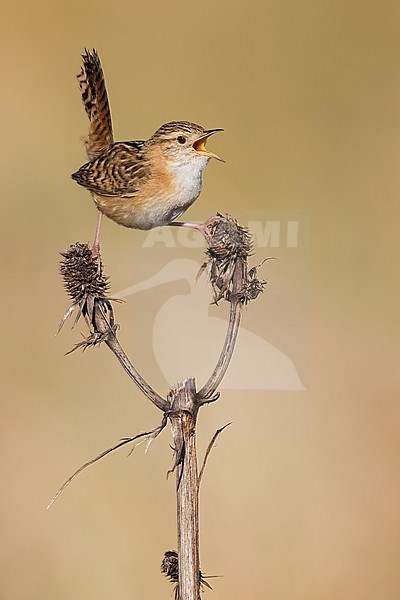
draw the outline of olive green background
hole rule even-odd
[[[211,598],[264,598],[284,600],[396,600],[399,596],[399,297],[400,7],[396,1],[315,1],[310,0],[167,2],[3,2],[1,22],[1,146],[2,380],[1,453],[2,457],[0,597],[5,600],[170,598],[171,587],[158,572],[164,551],[175,547],[174,481],[164,476],[171,463],[169,430],[144,454],[142,445],[128,460],[123,450],[82,474],[47,513],[45,506],[59,485],[76,467],[120,438],[156,426],[161,415],[132,385],[106,347],[63,357],[85,330],[83,324],[54,339],[54,331],[68,303],[58,277],[58,252],[70,243],[92,239],[96,215],[89,196],[68,177],[85,159],[80,139],[87,126],[75,78],[84,46],[99,49],[106,75],[117,139],[144,139],[168,119],[187,119],[226,130],[209,144],[228,164],[211,163],[205,175],[205,189],[187,217],[200,220],[216,212],[275,211],[306,215],[308,224],[307,282],[283,259],[267,265],[269,284],[263,298],[246,312],[266,321],[258,325],[282,332],[283,344],[300,335],[290,324],[297,290],[307,296],[306,333],[302,332],[308,368],[306,391],[227,392],[199,416],[199,447],[202,454],[215,429],[232,420],[211,457],[201,492],[201,561],[205,573],[223,575],[205,595]],[[124,229],[107,221],[102,236],[102,249],[115,291],[132,284],[132,261],[145,273],[149,266],[139,248],[144,234]],[[122,341],[150,380],[155,364],[143,341],[152,335],[150,316],[158,304],[151,296],[132,328],[130,301],[117,309]],[[275,286],[288,292],[273,303]],[[162,294],[173,293],[173,283]]]

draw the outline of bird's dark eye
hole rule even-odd
[[[186,138],[184,136],[180,135],[177,137],[177,141],[181,144],[185,144],[186,142]]]

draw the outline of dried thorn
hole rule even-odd
[[[129,452],[127,456],[127,458],[130,457],[133,452],[137,446],[138,445],[134,445]]]
[[[201,576],[200,580],[200,584],[206,586],[208,589],[213,590],[212,586],[206,581],[205,576]],[[214,577],[216,577],[215,575]]]
[[[80,301],[77,306],[78,306],[78,309],[77,314],[74,320],[72,327],[73,329],[78,322],[83,312],[84,307],[86,299],[86,298]]]
[[[135,449],[143,443],[147,443],[145,450],[146,454],[152,442],[154,441],[161,431],[160,427],[156,429],[151,432],[139,442],[133,446],[133,447],[129,453],[128,456],[130,456]]]
[[[114,302],[121,303],[121,304],[127,302],[123,299],[111,297],[107,297],[107,300],[110,301]],[[265,260],[267,260],[266,258]]]
[[[165,427],[167,423],[167,417],[165,414],[160,425],[149,432],[142,433],[132,437],[124,438],[117,444],[100,453],[99,455],[87,462],[77,469],[63,484],[51,500],[47,508],[48,510],[65,489],[83,470],[92,465],[110,453],[119,448],[140,438],[150,436],[154,438],[158,436]]]
[[[232,423],[230,422],[221,428],[217,430],[210,442],[207,449],[203,462],[203,463],[198,479],[198,487],[199,489],[200,485],[205,469],[209,455],[213,447],[217,440],[217,439],[224,429],[231,425]]]
[[[83,342],[78,343],[69,351],[65,354],[66,356],[70,354],[79,348],[80,348],[84,351],[91,346],[95,347],[96,346],[107,340],[109,336],[109,332],[102,333],[94,332],[82,341]]]
[[[185,443],[183,443],[181,451],[181,457],[179,463],[181,466],[181,468],[178,480],[177,481],[176,489],[179,490],[181,481],[183,476],[184,461],[186,453],[186,447]]]
[[[186,444],[182,443],[182,446],[178,452],[177,449],[174,449],[175,459],[174,465],[173,465],[172,469],[168,470],[167,473],[167,479],[168,479],[170,475],[174,473],[176,469],[179,465],[183,464],[185,453],[185,445]],[[180,482],[182,476],[183,470],[177,483],[177,488],[179,488]]]
[[[266,261],[271,260],[279,260],[278,257],[272,256],[271,256],[263,259],[259,264],[252,268],[254,268],[259,269]]]
[[[220,398],[221,394],[220,392],[217,392],[215,395],[208,399],[204,399],[200,398],[198,399],[199,403],[201,406],[207,404],[217,401]]]
[[[201,266],[197,274],[195,279],[195,283],[197,284],[201,276],[206,269],[207,269],[208,265],[208,264],[206,260]]]
[[[66,310],[62,318],[58,328],[55,335],[56,336],[59,334],[63,326],[68,318],[72,313],[74,310],[76,306],[76,304],[74,303]]]

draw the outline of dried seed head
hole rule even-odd
[[[266,282],[257,279],[257,266],[247,272],[247,261],[253,247],[253,240],[249,230],[241,225],[229,215],[223,216],[219,214],[207,221],[207,237],[208,247],[206,251],[207,259],[200,270],[208,269],[214,294],[214,302],[216,303],[223,298],[229,301],[235,300],[245,303],[256,298],[262,290]]]
[[[89,246],[78,242],[60,254],[65,258],[61,262],[60,267],[60,271],[67,292],[71,298],[75,303],[80,303],[82,299],[89,295],[98,298],[105,297],[109,288],[109,278],[103,275],[102,267],[94,256]]]
[[[161,571],[170,581],[174,583],[178,583],[179,579],[178,556],[177,551],[166,551],[163,560],[161,564]]]
[[[253,246],[252,237],[248,229],[242,226],[234,219],[229,215],[224,216],[218,215],[217,217],[210,220],[211,233],[208,251],[207,252],[209,256],[219,261],[230,260],[241,258],[246,259],[251,251]]]
[[[179,577],[178,554],[176,551],[166,551],[164,555],[163,560],[161,564],[161,571],[172,583],[176,584],[175,590],[174,592],[176,600],[179,600]],[[205,579],[205,578],[200,569],[199,574],[200,584],[212,589],[210,585]]]
[[[107,316],[111,330],[115,330],[114,316],[111,304],[112,299],[107,297],[109,286],[109,278],[104,275],[101,262],[93,256],[92,251],[87,244],[75,243],[62,253],[63,259],[60,265],[60,272],[66,289],[73,302],[63,316],[57,333],[60,331],[67,318],[71,315],[77,306],[78,310],[73,326],[77,323],[81,316],[84,317],[91,331],[91,335],[82,342],[76,345],[74,349],[81,347],[84,349],[90,346],[98,345],[106,338],[105,334],[97,331],[95,323],[95,311],[101,309],[103,316]]]
[[[259,266],[251,268],[248,273],[243,288],[243,300],[246,305],[250,300],[255,300],[264,289],[264,286],[268,283],[264,280],[258,279],[258,270]]]

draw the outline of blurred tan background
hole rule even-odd
[[[400,111],[400,5],[394,1],[289,1],[117,2],[89,1],[60,3],[41,0],[35,3],[3,3],[1,23],[1,102],[2,407],[1,430],[2,460],[0,594],[1,600],[169,598],[172,587],[158,573],[164,551],[175,547],[174,482],[164,479],[171,462],[169,430],[145,454],[140,446],[128,460],[123,450],[91,468],[70,486],[48,513],[44,508],[59,485],[77,466],[124,436],[156,426],[161,416],[134,388],[106,347],[63,357],[85,330],[82,325],[54,339],[54,332],[67,303],[58,275],[58,252],[73,242],[92,239],[96,214],[89,195],[68,176],[85,160],[80,140],[87,126],[75,78],[84,46],[98,48],[106,75],[117,140],[146,138],[164,121],[184,118],[227,131],[212,141],[212,148],[226,158],[227,165],[211,164],[205,174],[205,189],[187,217],[197,221],[215,212],[302,211],[308,222],[307,286],[300,271],[282,259],[267,266],[268,287],[254,309],[247,310],[246,323],[280,332],[282,345],[297,344],[302,314],[294,314],[298,289],[307,330],[303,337],[306,391],[225,391],[220,401],[201,412],[198,443],[201,454],[217,427],[233,420],[211,456],[201,495],[201,550],[203,571],[225,576],[213,581],[212,598],[266,598],[284,600],[399,599],[399,431],[398,302]],[[105,222],[101,248],[116,291],[132,284],[132,274],[149,268],[141,259],[142,234]],[[151,314],[157,303],[148,302],[145,318],[130,298],[117,312],[122,341],[145,374],[162,388],[162,378],[143,339],[152,335]],[[166,299],[177,284],[170,283],[162,292]]]

